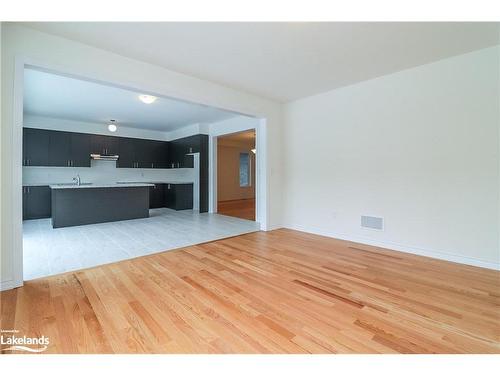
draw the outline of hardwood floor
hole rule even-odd
[[[48,336],[51,341],[47,353],[410,353],[500,353],[500,272],[426,258],[289,230],[278,230],[270,232],[258,232],[80,271],[27,282],[24,287],[1,293],[1,329],[18,329],[20,335]]]
[[[222,201],[217,202],[217,213],[224,215],[255,221],[255,199],[240,199],[242,200]]]

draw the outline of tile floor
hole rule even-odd
[[[201,214],[193,210],[177,211],[164,208],[150,210],[150,218],[54,229],[52,228],[50,219],[31,220],[23,222],[24,279],[28,280],[131,258],[246,233],[260,230],[257,222],[222,215],[205,213]]]

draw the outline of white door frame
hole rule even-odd
[[[265,146],[266,142],[266,119],[255,119],[252,123],[236,124],[234,126],[219,128],[215,125],[210,128],[209,135],[209,187],[209,212],[213,213],[217,213],[217,137],[232,134],[250,130],[255,130],[256,135],[255,144],[256,149],[255,160],[255,198],[256,220],[260,225],[260,230],[268,230],[266,210],[267,204],[265,191],[266,185],[267,166],[266,165],[267,155]]]
[[[15,56],[14,68],[13,107],[12,158],[12,177],[11,181],[13,210],[12,215],[12,244],[13,248],[12,264],[13,280],[1,284],[3,289],[9,289],[22,286],[24,281],[23,274],[22,216],[22,139],[23,115],[24,69],[28,66],[84,80],[106,84],[134,91],[142,92],[160,97],[165,97],[188,102],[195,102],[184,99],[180,93],[178,97],[158,93],[146,87],[138,87],[133,83],[114,79],[105,81],[89,72],[73,69],[27,58],[23,56]],[[267,160],[265,152],[261,152],[261,156],[257,158],[258,166],[261,176],[255,193],[261,203],[256,206],[262,231],[267,229],[268,206],[267,201],[267,176]],[[265,138],[266,130],[265,126],[266,122],[263,118],[257,128],[257,148],[263,151],[266,147]],[[241,115],[259,118],[261,114],[255,113],[238,113]],[[219,109],[236,113],[232,108],[219,107]],[[213,186],[209,182],[209,193]],[[209,178],[213,173],[209,171]]]

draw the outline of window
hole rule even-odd
[[[239,173],[240,187],[249,187],[250,185],[250,157],[249,153],[240,153],[239,162]]]

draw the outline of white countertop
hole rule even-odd
[[[154,184],[148,183],[120,183],[98,184],[86,184],[84,183],[80,185],[72,184],[52,184],[48,186],[52,189],[71,189],[94,188],[113,188],[134,187],[149,187],[154,186]]]
[[[117,182],[117,184],[121,184],[140,183],[159,184],[193,184],[193,181],[184,181],[172,180],[169,180],[165,181],[152,181],[142,182],[138,181],[130,182]]]

